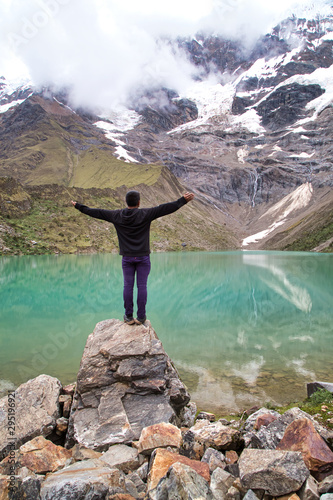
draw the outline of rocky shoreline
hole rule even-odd
[[[149,321],[140,326],[129,326],[118,320],[106,320],[98,324],[87,340],[76,383],[65,387],[54,377],[42,375],[23,384],[0,400],[0,500],[55,500],[108,499],[128,500],[137,499],[156,500],[175,499],[268,500],[279,497],[306,500],[333,500],[333,431],[320,424],[309,414],[295,407],[282,414],[266,408],[244,412],[240,420],[215,419],[215,415],[205,412],[198,413],[195,405]]]

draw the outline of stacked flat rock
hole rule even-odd
[[[72,446],[75,442],[89,448],[101,451],[116,443],[129,443],[139,438],[143,428],[160,422],[167,422],[182,426],[183,409],[191,398],[149,321],[141,325],[128,325],[116,319],[110,319],[97,324],[92,334],[88,337],[83,354],[77,379],[77,386],[69,422],[69,428],[66,447]]]

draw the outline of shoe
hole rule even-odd
[[[135,324],[136,321],[134,320],[133,316],[127,317],[129,316],[124,315],[124,322],[127,324],[131,325]]]
[[[135,323],[138,325],[139,325],[143,324],[146,320],[146,316],[143,318],[138,318],[134,319]]]

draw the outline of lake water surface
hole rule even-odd
[[[192,253],[188,252],[152,254],[152,271],[149,278],[147,314],[165,349],[176,365],[194,400],[200,408],[221,413],[268,402],[283,403],[306,397],[306,383],[314,380],[333,381],[333,254],[270,252],[245,252]],[[33,256],[0,258],[0,390],[4,391],[42,373],[56,376],[65,384],[75,380],[86,339],[98,322],[107,318],[123,318],[121,256],[104,254],[84,256]]]

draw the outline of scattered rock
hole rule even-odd
[[[322,481],[320,482],[319,487],[319,492],[320,494],[329,493],[333,493],[333,475],[331,475],[327,477]]]
[[[93,333],[89,335],[82,358],[77,381],[77,387],[70,418],[66,447],[70,447],[76,442],[88,447],[102,452],[112,444],[130,442],[139,438],[143,428],[160,422],[168,422],[181,425],[180,417],[182,408],[189,402],[190,397],[179,377],[149,321],[139,326],[128,325],[118,320],[113,319],[98,323]]]
[[[185,407],[181,409],[180,414],[180,419],[184,427],[189,428],[193,426],[195,421],[195,416],[197,412],[197,407],[195,403],[191,401],[185,406]]]
[[[259,497],[252,491],[254,490],[249,489],[243,498],[243,500],[259,500]],[[261,499],[261,496],[260,497]]]
[[[17,467],[25,467],[37,474],[44,474],[48,472],[53,472],[65,466],[66,462],[70,459],[72,455],[71,451],[56,445],[42,436],[38,436],[20,447],[16,456],[16,461]],[[1,470],[8,474],[10,473],[10,466],[11,460],[9,456],[0,463]]]
[[[41,500],[63,500],[69,498],[76,499],[85,498],[104,499],[112,488],[120,488],[124,494],[125,482],[123,473],[117,469],[111,469],[105,465],[102,461],[96,459],[94,460],[88,460],[81,462],[77,462],[59,471],[47,476],[41,487]]]
[[[181,432],[179,428],[169,423],[162,422],[148,427],[144,428],[141,433],[138,445],[138,449],[139,453],[146,455],[150,455],[154,449],[159,448],[165,448],[169,447],[174,448],[178,451],[182,443],[182,437]]]
[[[169,451],[164,449],[157,449],[152,456],[152,461],[149,472],[148,477],[148,489],[150,490],[155,488],[162,477],[165,476],[168,470],[171,466],[177,462],[187,465],[195,470],[199,474],[207,481],[209,482],[210,478],[209,467],[207,463],[192,460],[186,457]]]
[[[250,414],[250,415],[246,420],[244,427],[245,433],[248,433],[254,430],[258,417],[262,416],[263,415],[270,415],[277,418],[280,417],[280,414],[274,410],[270,410],[264,407],[259,409],[258,409]],[[257,408],[258,407],[254,407],[253,409]]]
[[[300,500],[318,500],[319,498],[318,482],[310,475],[301,488],[298,493]]]
[[[227,452],[226,450],[225,459],[227,464],[233,464],[237,463],[239,458],[237,452],[233,450],[228,450]]]
[[[223,469],[217,468],[213,473],[211,477],[211,481],[210,486],[215,498],[218,500],[225,500],[228,490],[234,485],[235,477],[230,474]]]
[[[333,453],[315,429],[313,423],[307,418],[298,419],[293,422],[287,427],[283,437],[276,449],[283,450],[298,451],[302,453],[303,460],[308,468],[317,478],[321,478],[323,474],[328,475],[333,473]]]
[[[219,468],[224,469],[226,465],[226,460],[224,455],[220,452],[212,448],[208,448],[205,452],[201,460],[202,462],[206,462],[209,466],[210,473],[211,473],[217,468]]]
[[[6,500],[8,499],[13,500],[19,500],[23,499],[30,500],[40,500],[40,494],[41,482],[39,478],[34,474],[30,471],[26,472],[28,470],[24,468],[19,471],[19,474],[15,478],[15,490],[11,489],[10,479],[8,475],[0,475],[0,500]]]
[[[197,420],[200,419],[204,419],[209,421],[210,422],[214,422],[216,418],[214,414],[212,413],[201,411],[197,416]]]
[[[60,435],[64,434],[67,430],[68,426],[68,419],[64,417],[60,417],[60,418],[56,420],[56,434]]]
[[[100,458],[103,454],[101,452],[97,452],[93,450],[84,447],[78,444],[76,444],[72,449],[71,447],[72,458],[76,461],[77,461]]]
[[[309,397],[317,391],[321,389],[324,389],[332,393],[333,395],[333,383],[332,383],[316,381],[307,384],[307,397]]]
[[[276,496],[281,496],[298,490],[309,476],[309,471],[305,465],[300,453],[296,452],[268,450],[245,449],[240,456],[239,465],[240,477],[242,485],[246,488],[253,489],[261,489],[266,491],[269,495]]]
[[[148,498],[151,500],[176,499],[200,499],[215,500],[215,499],[207,481],[191,467],[183,463],[176,462],[168,470],[166,474],[160,481],[155,489],[148,492]]]
[[[243,443],[243,439],[239,431],[229,426],[224,425],[219,421],[215,423],[210,423],[205,420],[199,420],[196,424],[185,433],[183,437],[183,449],[186,456],[200,460],[207,448],[211,447],[221,451],[224,450],[239,449]]]
[[[254,426],[254,430],[258,430],[263,426],[267,427],[270,423],[274,422],[278,417],[270,413],[271,414],[267,414],[259,415],[257,418]]]
[[[138,454],[138,450],[129,446],[121,444],[110,446],[107,452],[103,453],[99,459],[104,462],[111,468],[116,468],[125,472],[126,473],[133,471],[139,467],[143,463]]]
[[[331,493],[327,493],[325,494],[324,494],[320,496],[320,500],[333,500],[333,494]]]
[[[60,394],[61,384],[59,380],[53,377],[43,374],[19,386],[15,392],[15,408],[16,428],[15,426],[16,449],[24,443],[38,436],[47,436],[51,434],[56,426],[56,422],[60,415],[58,399]],[[8,399],[5,397],[0,400],[0,458],[4,458],[7,455],[6,450],[8,442],[8,432],[7,428],[8,416]]]

